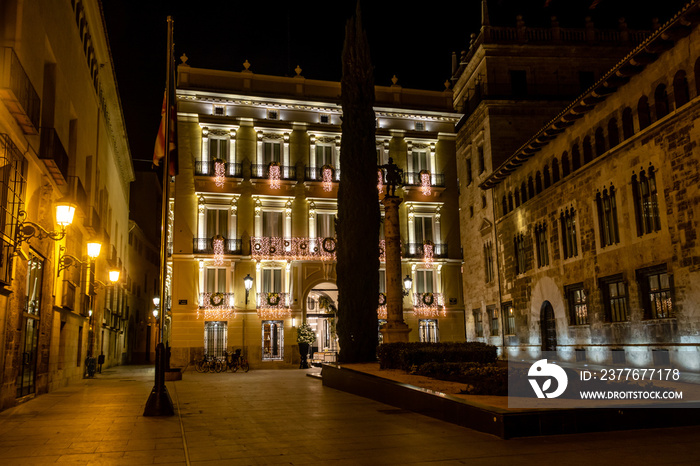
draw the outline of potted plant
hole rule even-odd
[[[300,369],[308,369],[309,367],[307,359],[309,350],[310,344],[314,342],[316,338],[315,334],[312,328],[309,324],[305,322],[297,328],[297,340],[300,354],[301,358]]]

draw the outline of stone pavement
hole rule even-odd
[[[202,374],[186,372],[182,381],[167,384],[179,414],[169,418],[143,418],[142,411],[153,382],[153,369],[142,366],[127,366],[106,370],[101,376],[50,393],[0,413],[0,465],[35,465],[61,463],[119,465],[161,464],[184,465],[247,465],[270,464],[319,465],[413,465],[426,464],[512,465],[683,464],[697,464],[700,445],[700,427],[676,428],[559,436],[505,440],[321,386],[321,381],[305,376],[306,370],[260,370],[247,373]]]

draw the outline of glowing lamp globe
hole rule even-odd
[[[96,241],[92,241],[87,243],[87,252],[88,256],[92,259],[96,259],[99,255],[101,250],[101,243]]]
[[[159,306],[160,302],[160,298],[156,296],[156,297],[153,298],[153,302],[156,307]]]
[[[56,223],[64,228],[68,226],[72,223],[75,211],[75,206],[68,203],[59,203],[56,207]]]
[[[119,279],[120,275],[120,271],[117,269],[113,269],[109,271],[109,280],[113,283],[115,283],[120,280]]]
[[[250,290],[252,287],[253,283],[253,279],[248,273],[245,278],[244,276],[244,285],[246,290]]]
[[[412,281],[411,277],[407,274],[403,281],[405,290],[410,290],[412,286]]]

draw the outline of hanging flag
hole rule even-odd
[[[169,142],[169,164],[170,166],[169,173],[172,177],[178,174],[178,169],[177,132],[177,113],[175,89],[176,88],[175,81],[174,65],[171,64],[171,71],[169,99],[170,103],[170,114],[169,131],[170,135]],[[164,97],[161,113],[161,120],[157,137],[154,149],[153,162],[154,166],[159,166],[161,160],[165,155],[164,149],[165,143],[165,126],[166,104],[168,91],[167,88]]]

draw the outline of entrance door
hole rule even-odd
[[[550,301],[545,301],[542,306],[541,313],[541,331],[542,351],[556,351],[557,344],[556,331],[556,322],[553,308],[549,302]]]
[[[20,347],[20,358],[19,371],[16,382],[18,398],[34,393],[35,389],[39,331],[43,269],[43,260],[30,252],[27,268],[27,290],[26,303],[22,320],[22,333]]]

